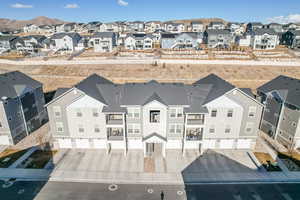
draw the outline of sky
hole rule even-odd
[[[300,0],[211,0],[0,0],[0,18],[19,19],[27,20],[39,16],[44,16],[61,19],[66,21],[75,22],[80,22],[99,21],[103,22],[132,20],[141,20],[145,21],[158,20],[165,21],[175,19],[208,18],[217,17],[222,18],[228,21],[241,22],[258,21],[265,22],[277,22],[281,23],[294,22],[300,22]]]

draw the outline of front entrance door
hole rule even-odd
[[[160,143],[146,143],[146,156],[151,156],[149,157],[156,155],[161,155],[162,151],[162,144]]]

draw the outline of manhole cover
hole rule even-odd
[[[183,191],[177,191],[177,195],[181,196],[182,194],[183,196]]]
[[[108,189],[111,191],[115,191],[118,190],[118,185],[114,184],[110,184],[112,185],[109,185]]]
[[[22,194],[26,191],[24,189],[20,189],[18,192],[18,194]]]
[[[146,191],[151,194],[155,191],[151,188],[150,188]]]

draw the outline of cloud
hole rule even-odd
[[[33,8],[33,5],[29,5],[18,3],[14,3],[16,4],[12,4],[11,7],[14,8]]]
[[[272,17],[267,19],[268,22],[274,22],[284,24],[291,23],[295,23],[300,22],[300,14],[291,14],[287,16],[278,16]]]
[[[117,3],[121,6],[128,6],[128,2],[127,2],[123,0],[117,0]]]
[[[65,8],[72,9],[79,8],[79,5],[74,3],[75,4],[67,4],[63,7]]]

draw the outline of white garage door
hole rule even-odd
[[[226,140],[221,140],[220,143],[220,149],[232,149],[233,147],[234,140],[233,139],[230,139]]]
[[[0,145],[9,145],[10,144],[9,139],[9,137],[7,136],[0,136]]]
[[[128,148],[131,149],[143,149],[143,144],[141,140],[128,140]]]
[[[89,141],[89,139],[77,139],[75,140],[76,146],[76,148],[82,148],[82,149],[86,148],[90,148]]]
[[[62,148],[72,148],[72,146],[71,139],[58,139],[59,147]]]
[[[207,149],[215,149],[216,147],[216,140],[205,140],[204,143],[204,147],[202,148]]]
[[[251,147],[251,141],[253,140],[249,139],[239,139],[237,143],[237,149],[250,149]]]
[[[102,139],[103,140],[99,139],[95,139],[93,140],[94,148],[101,149],[106,149],[107,147],[106,141]]]

